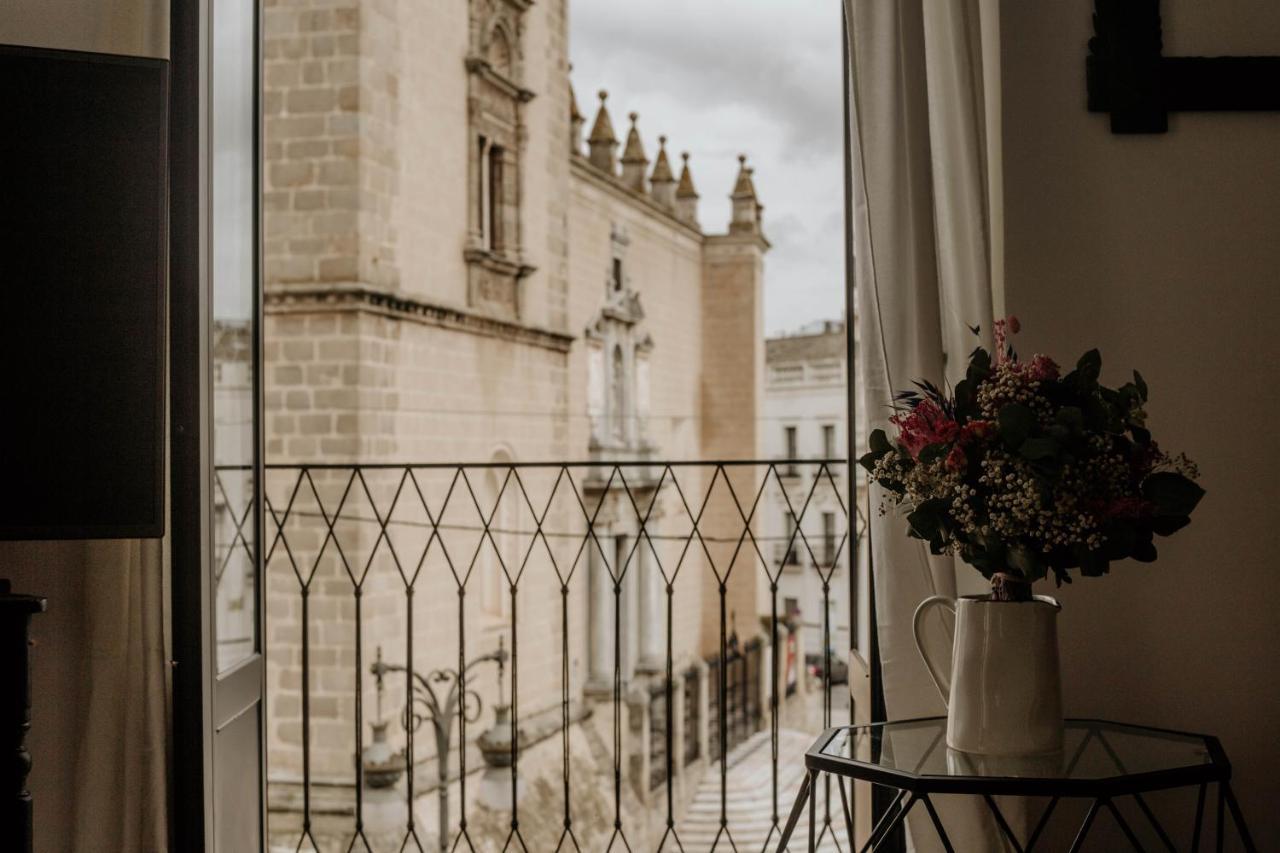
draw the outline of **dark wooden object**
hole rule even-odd
[[[1089,111],[1110,113],[1112,133],[1165,133],[1168,129],[1168,112],[1178,111],[1280,111],[1280,56],[1252,57],[1164,57],[1159,0],[1095,0],[1094,32],[1086,62],[1088,102]]]
[[[33,849],[33,801],[26,784],[32,760],[24,741],[30,725],[31,700],[30,687],[29,634],[30,617],[46,610],[46,600],[39,596],[12,594],[8,580],[0,580],[0,735],[4,740],[4,754],[8,756],[0,770],[0,849],[30,853]]]

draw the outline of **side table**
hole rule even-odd
[[[1216,851],[1223,849],[1227,810],[1247,852],[1257,851],[1230,785],[1231,767],[1217,737],[1092,719],[1066,720],[1063,752],[1040,756],[1010,758],[976,755],[952,750],[945,745],[945,717],[832,728],[819,737],[805,755],[806,773],[776,850],[784,851],[807,805],[809,810],[809,851],[816,851],[815,789],[822,773],[837,777],[849,838],[853,838],[853,817],[842,780],[864,781],[894,789],[897,793],[860,852],[875,851],[918,803],[923,805],[945,850],[955,850],[931,797],[947,793],[981,797],[999,829],[1017,853],[1033,851],[1060,799],[1080,798],[1092,801],[1069,849],[1079,851],[1102,810],[1109,812],[1134,850],[1146,849],[1116,804],[1120,798],[1131,798],[1167,851],[1200,850],[1206,800],[1211,785],[1217,789]],[[1180,787],[1198,788],[1190,846],[1179,847],[1142,795],[1146,793]],[[995,796],[1047,797],[1050,801],[1025,843],[1018,839],[996,803]]]

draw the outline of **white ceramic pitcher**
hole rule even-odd
[[[1063,723],[1056,617],[1061,605],[1053,598],[1037,595],[1027,602],[994,601],[986,595],[952,599],[937,595],[924,600],[914,612],[915,643],[948,709],[947,744],[954,749],[978,754],[1010,756],[1050,753],[1062,749]],[[942,667],[928,657],[921,639],[922,618],[935,606],[950,609],[956,618],[951,664]]]

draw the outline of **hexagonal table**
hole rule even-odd
[[[876,851],[916,804],[923,804],[946,851],[955,850],[930,796],[937,794],[963,794],[982,798],[1004,837],[1018,853],[1034,850],[1060,798],[1084,798],[1092,801],[1070,849],[1078,852],[1101,810],[1110,812],[1134,850],[1145,849],[1114,801],[1122,797],[1132,798],[1166,850],[1199,849],[1208,786],[1217,785],[1216,850],[1222,850],[1226,808],[1247,851],[1256,849],[1230,784],[1231,767],[1217,737],[1093,719],[1067,719],[1062,752],[1046,755],[1011,758],[964,753],[945,746],[946,719],[942,717],[827,729],[805,755],[806,773],[776,850],[783,852],[808,803],[810,852],[817,848],[816,797],[810,796],[824,772],[836,777],[850,840],[853,836],[853,819],[843,779],[870,782],[897,792],[861,851]],[[1191,847],[1178,848],[1142,794],[1179,787],[1198,787],[1198,794]],[[1018,840],[993,798],[1001,795],[1050,798],[1047,807],[1024,845]]]

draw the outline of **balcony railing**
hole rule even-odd
[[[831,611],[831,568],[822,568],[823,537],[804,534],[805,511],[825,490],[840,507],[837,554],[850,548],[841,460],[788,461],[410,465],[269,465],[266,469],[264,530],[270,840],[281,848],[329,850],[756,850],[779,834],[803,756],[779,750],[780,732],[832,725],[838,690],[827,678],[790,698],[788,684],[805,681],[800,637],[789,637],[777,590],[782,569],[762,535],[766,488],[781,486],[782,465],[806,468],[811,483],[804,498],[786,507],[799,521],[794,546],[821,581],[823,614]],[[768,769],[767,821],[740,822],[728,788],[734,747],[755,752]],[[248,546],[241,533],[252,507],[235,506],[224,514],[238,524],[220,533],[221,551]],[[836,799],[822,823],[849,850]],[[242,468],[221,470],[219,493],[250,494],[221,481],[246,476]],[[710,789],[716,794],[713,811],[689,807]],[[822,627],[828,657],[833,626]]]

